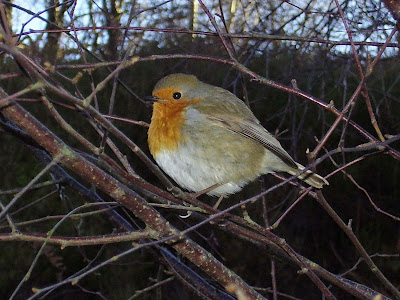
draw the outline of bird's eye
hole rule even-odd
[[[176,92],[174,93],[173,94],[173,98],[177,100],[181,98],[181,93],[180,92]]]

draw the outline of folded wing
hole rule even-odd
[[[281,146],[279,142],[263,127],[258,123],[252,120],[246,119],[236,119],[229,117],[208,116],[207,118],[211,121],[218,125],[223,127],[231,131],[239,134],[259,143],[280,158],[287,165],[292,168],[298,169],[298,166],[294,160],[290,156]]]

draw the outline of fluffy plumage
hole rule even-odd
[[[150,151],[156,161],[164,171],[185,189],[197,192],[216,184],[222,184],[208,193],[209,195],[222,196],[238,192],[249,182],[263,174],[274,172],[286,172],[293,175],[301,171],[304,167],[294,161],[291,157],[281,146],[278,140],[269,133],[259,122],[248,107],[239,99],[227,90],[201,82],[194,75],[172,74],[160,80],[156,85],[153,91],[153,96],[157,99],[154,104],[152,118],[148,134],[148,139]],[[310,171],[308,171],[298,177],[314,187],[320,188],[328,183],[325,179]]]

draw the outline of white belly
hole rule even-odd
[[[232,194],[240,191],[247,182],[244,181],[237,183],[230,182],[222,184],[224,180],[223,177],[226,178],[226,174],[218,174],[218,169],[213,167],[212,163],[208,161],[197,161],[192,158],[194,157],[198,157],[196,147],[185,146],[171,152],[169,151],[161,151],[156,155],[155,159],[160,167],[176,182],[182,187],[190,191],[198,192],[210,187],[218,183],[222,185],[207,193],[209,195],[216,196]]]

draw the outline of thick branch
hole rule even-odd
[[[83,158],[56,136],[28,112],[16,103],[9,101],[0,108],[3,114],[25,131],[54,157],[58,157],[61,163],[74,172],[104,192],[129,209],[148,226],[152,233],[152,237],[157,239],[179,235],[179,231],[168,222],[139,195],[117,181],[117,180]],[[238,276],[222,264],[204,249],[188,238],[182,237],[182,239],[176,239],[169,241],[176,250],[218,281],[221,285],[225,286],[231,283],[236,284],[251,299],[263,299],[263,297],[247,284]],[[3,92],[1,92],[1,97],[8,96]]]

